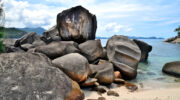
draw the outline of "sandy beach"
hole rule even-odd
[[[180,91],[180,87],[170,88],[165,89],[161,89],[145,90],[138,90],[134,92],[129,92],[125,87],[121,87],[119,88],[111,89],[119,93],[120,96],[119,97],[111,96],[107,96],[107,94],[102,94],[102,97],[105,97],[106,99],[107,100],[180,100],[180,94],[179,96]],[[101,96],[96,92],[85,91],[86,98],[85,99],[85,100],[92,99],[96,99]]]
[[[119,97],[112,96],[108,96],[107,93],[105,93],[101,95],[94,91],[95,92],[93,92],[89,90],[84,90],[86,89],[82,90],[85,92],[85,96],[86,96],[85,100],[92,99],[97,99],[99,97],[105,97],[106,99],[107,100],[180,100],[180,94],[179,96],[180,90],[180,86],[177,84],[169,84],[169,85],[165,83],[163,83],[160,87],[160,83],[156,82],[152,82],[153,86],[152,84],[151,87],[146,87],[151,83],[145,84],[144,84],[145,86],[143,88],[139,86],[138,85],[138,90],[137,90],[133,92],[131,92],[124,86],[112,88],[110,90],[116,91],[119,95]],[[107,90],[109,90],[108,88]],[[155,84],[156,83],[158,84]],[[160,88],[157,88],[158,87]]]

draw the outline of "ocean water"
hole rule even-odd
[[[173,85],[173,84],[170,83],[176,83],[180,85],[180,78],[176,78],[172,76],[167,75],[162,72],[162,68],[165,63],[173,61],[180,61],[180,44],[173,44],[162,42],[164,40],[160,39],[139,39],[141,40],[151,45],[152,45],[153,48],[149,55],[147,63],[139,63],[138,68],[138,73],[136,79],[132,80],[132,82],[141,83],[145,83],[150,82],[149,84],[151,84],[151,82],[156,82],[155,83],[161,82]],[[101,42],[103,46],[105,46],[107,41],[107,39],[101,39]]]

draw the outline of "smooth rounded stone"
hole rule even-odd
[[[147,75],[156,75],[156,73],[152,72],[147,72]]]
[[[46,45],[46,43],[44,41],[40,40],[36,40],[31,44],[35,47]]]
[[[72,40],[78,42],[76,43],[81,43],[87,40],[93,40],[95,39],[95,35],[97,26],[96,16],[92,14],[86,9],[81,6],[78,6],[65,10],[57,15],[57,28],[59,32],[60,36],[62,40]]]
[[[127,82],[124,80],[119,78],[115,78],[114,81],[114,83],[121,84],[125,84]]]
[[[93,65],[91,63],[89,67],[90,67],[92,77],[95,76],[93,77],[97,78],[99,83],[105,84],[109,84],[113,83],[114,79],[115,79],[114,70],[112,63],[108,63],[110,62],[101,64],[97,65]]]
[[[137,90],[138,88],[136,85],[131,83],[125,82],[125,84],[126,88],[130,90],[130,92],[133,92]]]
[[[14,45],[16,47],[18,47],[22,45],[23,44],[28,44],[26,43],[32,44],[34,41],[39,40],[40,40],[40,37],[35,33],[37,32],[31,32],[27,34],[26,34],[19,39],[17,40],[16,41]]]
[[[99,97],[98,100],[106,100],[106,98],[104,97]]]
[[[78,83],[72,80],[71,79],[72,85],[72,91],[68,94],[64,100],[84,100],[85,96]],[[64,86],[64,88],[65,88],[65,87]]]
[[[88,87],[95,86],[97,82],[97,79],[95,78],[88,78],[86,81],[80,84],[81,87]]]
[[[167,74],[172,75],[176,77],[180,77],[180,61],[173,61],[175,62],[170,62],[165,64],[163,67],[162,71]]]
[[[106,91],[106,89],[105,88],[101,86],[97,86],[97,87],[92,88],[92,91],[96,91],[100,93],[105,93]]]
[[[29,43],[21,45],[21,47],[20,48],[26,51],[27,51],[32,48],[33,48],[35,47],[31,44],[27,44]]]
[[[137,44],[141,51],[141,57],[140,61],[142,62],[147,61],[149,53],[150,52],[152,51],[152,46],[142,41],[136,39],[132,40]]]
[[[120,36],[116,35],[112,37],[108,40],[106,47],[107,52],[107,56],[110,62],[112,62],[115,67],[115,69],[121,72],[123,78],[128,79],[133,79],[135,78],[137,74],[137,70],[138,64],[140,60],[141,56],[141,52],[139,48],[134,41],[130,40],[128,37],[119,35]]]
[[[80,82],[82,82],[86,80],[89,73],[89,64],[86,58],[83,56],[77,53],[70,53],[72,54],[68,54],[61,57],[57,58],[52,61],[55,66],[59,68],[66,73],[69,77],[75,81]]]
[[[32,48],[27,51],[29,53],[35,53],[35,48]]]
[[[69,77],[60,70],[52,65],[51,61],[44,55],[39,53],[5,53],[0,55],[0,81],[1,79],[0,86],[0,98],[3,98],[3,100],[84,100],[82,99],[77,99],[84,96],[83,92],[78,87],[77,85],[74,85]],[[67,99],[71,97],[72,99]]]
[[[89,62],[92,62],[99,58],[102,58],[103,56],[103,49],[101,43],[101,41],[99,40],[89,40],[83,43],[79,44],[79,48],[82,54],[87,58]]]
[[[118,71],[116,71],[114,72],[115,78],[122,78],[122,76],[120,72]]]
[[[55,41],[61,41],[61,37],[59,35],[58,28],[57,30],[57,25],[56,25],[52,27],[43,33],[41,39],[47,43],[48,43]]]
[[[110,90],[107,92],[108,97],[109,96],[114,96],[119,97],[119,94],[117,92]]]
[[[66,54],[73,53],[77,53],[80,51],[76,48],[78,48],[78,44],[72,41],[60,41],[58,42],[51,42],[50,44],[42,46],[36,47],[35,52],[43,53],[44,54],[49,57],[49,58],[54,59],[58,57],[60,57]]]
[[[98,99],[86,99],[89,100],[106,100],[106,98],[104,97],[98,97]]]

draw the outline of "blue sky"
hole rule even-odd
[[[62,11],[66,9],[74,6],[81,5],[86,8],[92,13],[96,15],[98,23],[97,36],[106,36],[104,37],[115,35],[115,34],[133,36],[142,36],[147,37],[152,36],[163,37],[167,38],[168,37],[175,36],[177,33],[173,32],[176,27],[180,26],[180,0],[5,0],[6,23],[6,27],[42,27],[46,29],[51,27],[56,24],[56,15]]]

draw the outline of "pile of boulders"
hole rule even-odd
[[[148,53],[151,51],[152,47],[145,43],[141,41],[137,40],[132,40],[125,36],[120,36],[116,35],[110,38],[107,43],[106,47],[102,47],[100,40],[95,40],[96,29],[97,27],[96,16],[92,14],[87,10],[81,6],[77,6],[62,12],[57,15],[57,24],[48,30],[43,33],[42,36],[39,36],[34,32],[29,33],[20,38],[15,41],[8,42],[8,40],[3,43],[5,43],[6,53],[0,54],[0,98],[4,98],[3,100],[9,99],[32,100],[81,100],[84,98],[84,94],[80,88],[81,87],[93,87],[95,91],[100,91],[107,92],[99,85],[110,85],[111,83],[122,84],[126,84],[127,88],[137,89],[137,87],[124,81],[123,79],[133,79],[136,77],[138,64],[141,61],[147,60]],[[108,92],[108,94],[111,95],[112,91]],[[118,95],[116,92],[116,96]]]

